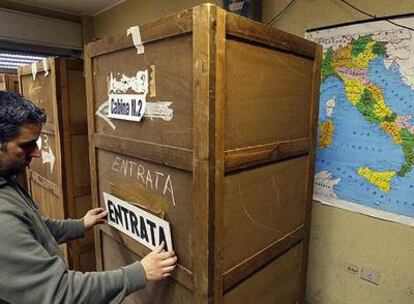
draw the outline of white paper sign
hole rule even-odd
[[[109,102],[108,117],[116,119],[140,122],[144,114],[146,106],[146,94],[109,94]]]
[[[168,222],[122,200],[110,194],[104,192],[103,194],[106,207],[108,211],[108,224],[129,236],[145,246],[153,250],[164,241],[165,244],[164,249],[168,251],[173,249],[170,226]]]

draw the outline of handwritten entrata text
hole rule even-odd
[[[142,163],[125,159],[119,156],[116,156],[113,162],[112,166],[112,170],[119,173],[123,174],[125,176],[133,177],[148,188],[152,190],[159,191],[165,196],[169,197],[172,201],[175,206],[176,204],[172,179],[170,174],[165,173],[160,171],[152,170],[144,166]]]

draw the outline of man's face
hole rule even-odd
[[[25,123],[20,128],[19,134],[13,139],[3,144],[0,150],[0,176],[9,176],[19,174],[23,172],[25,168],[29,165],[33,157],[40,157],[40,151],[36,141],[40,134],[41,128],[40,124]]]

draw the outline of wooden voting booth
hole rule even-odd
[[[314,43],[227,12],[213,5],[205,4],[142,26],[129,29],[128,33],[91,42],[86,49],[86,64],[92,193],[95,206],[105,206],[108,194],[165,220],[170,223],[174,249],[179,259],[179,264],[171,279],[153,284],[127,298],[125,303],[181,304],[193,303],[260,304],[301,302],[304,296],[312,193],[320,77],[321,48]],[[149,252],[148,248],[111,226],[100,226],[95,235],[98,270],[111,270],[135,261]]]
[[[83,217],[91,207],[90,182],[88,152],[88,145],[85,84],[83,74],[83,64],[81,60],[57,58],[50,58],[44,61],[21,67],[18,72],[21,94],[46,111],[47,115],[47,121],[44,125],[40,136],[41,158],[32,160],[28,175],[29,192],[34,200],[39,206],[42,216],[58,219]],[[68,246],[60,245],[71,269],[86,271],[95,269],[93,232],[89,232],[83,239],[71,242]]]

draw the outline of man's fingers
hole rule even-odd
[[[166,278],[171,276],[171,273],[166,273],[161,276],[164,278]]]
[[[100,219],[104,218],[108,215],[108,211],[104,211],[96,215],[98,219]]]
[[[164,267],[163,269],[163,273],[165,274],[170,273],[174,270],[176,266],[171,266],[167,267]]]
[[[161,265],[164,267],[168,267],[176,264],[177,262],[177,257],[175,256],[170,258],[169,258],[162,261],[161,260]]]
[[[101,207],[93,209],[92,208],[89,212],[94,215],[98,214],[104,211],[105,209]]]
[[[165,244],[163,240],[160,245],[154,249],[154,252],[158,254],[161,253],[164,248]]]
[[[170,257],[175,256],[175,253],[172,251],[170,251],[166,252],[164,251],[159,253],[159,258],[162,260],[166,259]]]

